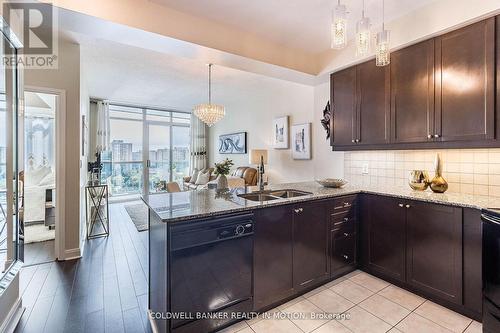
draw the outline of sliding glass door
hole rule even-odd
[[[111,150],[103,154],[103,162],[104,166],[103,177],[110,187],[111,196],[136,196],[142,193],[152,193],[164,191],[168,182],[174,181],[181,182],[183,177],[189,174],[190,114],[165,110],[114,105],[110,103]]]

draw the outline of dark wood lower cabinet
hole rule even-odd
[[[481,213],[479,210],[475,209],[464,208],[463,211],[463,294],[463,303],[466,309],[473,315],[480,316],[482,312],[482,236]]]
[[[254,252],[254,306],[257,310],[263,308],[289,296],[293,294],[293,245],[292,222],[292,210],[290,206],[279,206],[258,210],[255,215]]]
[[[326,216],[326,210],[327,202],[323,201],[319,201],[298,205],[293,208],[294,213],[293,222],[293,273],[294,287],[298,290],[308,287],[328,278],[329,277],[328,262],[328,226]]]
[[[462,304],[462,208],[418,202],[408,202],[407,214],[407,283],[416,288],[435,297],[458,304]]]
[[[356,196],[350,196],[261,209],[255,212],[254,258],[254,310],[267,309],[318,286],[328,280],[340,277],[359,266],[368,272],[480,321],[482,311],[481,238],[481,228],[480,211],[380,195],[363,194]]]
[[[406,239],[406,211],[402,200],[398,200],[393,198],[375,195],[363,195],[360,227],[362,231],[361,242],[363,262],[368,269],[376,272],[380,275],[394,280],[405,281],[405,253]]]

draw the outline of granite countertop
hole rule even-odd
[[[500,207],[500,198],[496,197],[480,196],[451,193],[438,194],[431,191],[415,191],[407,187],[383,186],[357,186],[347,185],[339,189],[325,188],[315,182],[302,182],[298,183],[279,184],[267,186],[266,190],[294,189],[313,193],[309,195],[287,199],[283,199],[261,202],[255,202],[238,197],[238,194],[255,191],[256,187],[244,189],[242,188],[234,189],[224,193],[219,193],[215,190],[211,189],[173,193],[150,194],[142,197],[147,206],[155,212],[163,222],[177,222],[213,216],[252,210],[260,208],[319,199],[332,198],[351,194],[364,193],[384,195],[409,200],[415,200],[455,206],[479,209]]]

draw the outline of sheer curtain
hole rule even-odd
[[[192,174],[194,169],[201,170],[207,167],[207,126],[197,117],[193,113],[191,116],[191,129],[190,170],[190,174]]]
[[[109,149],[110,147],[110,131],[109,108],[109,103],[105,101],[97,101],[97,118],[96,131],[97,129],[96,138],[96,151],[100,153]]]

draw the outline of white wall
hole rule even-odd
[[[217,102],[226,105],[226,117],[209,130],[209,161],[211,165],[227,157],[235,161],[235,167],[249,165],[249,155],[220,155],[217,150],[219,135],[242,131],[246,131],[248,136],[248,149],[269,149],[269,162],[266,173],[271,183],[295,182],[312,180],[316,177],[343,177],[343,153],[332,153],[321,124],[322,112],[329,98],[329,84],[312,87],[251,74],[242,79],[258,81],[253,90],[244,90],[237,92],[238,96],[232,96],[228,98],[221,97]],[[285,115],[290,115],[290,125],[310,122],[312,131],[312,160],[292,160],[290,149],[278,150],[272,148],[272,127],[273,119]]]
[[[30,86],[50,88],[65,90],[66,94],[66,117],[65,142],[66,146],[65,157],[66,168],[65,181],[65,196],[66,202],[65,215],[62,221],[65,225],[65,251],[74,251],[79,248],[80,212],[80,134],[80,49],[78,45],[59,40],[59,68],[55,70],[45,70],[29,69],[25,70],[25,84]]]

